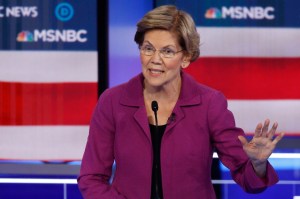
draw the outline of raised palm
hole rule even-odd
[[[268,158],[269,158],[275,148],[277,143],[281,140],[285,133],[281,133],[274,139],[273,140],[278,124],[279,123],[275,122],[270,130],[268,130],[269,128],[270,120],[268,119],[266,120],[265,120],[264,124],[260,123],[256,126],[255,132],[253,137],[251,141],[249,143],[246,138],[242,136],[239,136],[239,140],[241,141],[244,150],[252,162],[262,162],[260,163],[266,162]]]

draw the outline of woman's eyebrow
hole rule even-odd
[[[161,49],[168,48],[173,47],[171,48],[176,48],[176,46],[171,44],[167,45],[161,48]],[[153,47],[154,47],[150,41],[146,40],[143,42],[145,44],[146,43],[152,46]]]
[[[150,43],[152,42],[150,42],[146,40],[147,41],[142,42],[144,43],[151,44],[149,45],[154,46]]]

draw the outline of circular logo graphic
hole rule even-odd
[[[73,16],[74,14],[74,10],[71,4],[67,3],[61,3],[57,5],[55,9],[55,14],[57,18],[61,21],[66,21],[70,20]]]

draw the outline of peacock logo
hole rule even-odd
[[[206,11],[205,16],[205,18],[210,19],[218,19],[222,18],[222,14],[220,10],[217,8],[210,8]]]
[[[17,41],[20,42],[32,42],[34,41],[34,37],[32,33],[28,31],[23,31],[19,33],[17,37]]]

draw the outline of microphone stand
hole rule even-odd
[[[156,131],[155,133],[155,137],[159,136],[158,135],[158,121],[157,117],[158,105],[157,101],[153,100],[155,101],[152,101],[151,106],[153,113],[154,111],[155,120],[155,124],[156,128],[155,131]],[[160,199],[158,192],[159,192],[158,188],[158,184],[156,183],[156,188],[155,186],[156,192],[155,199]],[[157,166],[157,161],[155,161],[155,169],[157,169],[158,165]],[[158,176],[156,174],[155,178],[156,182],[158,179]]]

